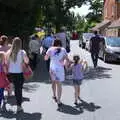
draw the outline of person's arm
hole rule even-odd
[[[51,49],[50,47],[47,51],[45,57],[44,55],[44,60],[48,60],[49,59],[51,50],[49,49]]]
[[[47,53],[44,57],[44,60],[48,60],[49,59],[49,55]]]
[[[25,64],[29,64],[29,59],[26,52],[24,50],[22,51],[23,53],[23,60]]]
[[[88,67],[88,65],[87,61],[84,61],[83,64],[83,70],[85,71]]]

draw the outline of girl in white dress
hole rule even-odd
[[[60,100],[61,98],[62,90],[61,81],[62,83],[65,79],[64,66],[64,61],[65,59],[68,60],[67,52],[66,52],[65,48],[62,47],[62,44],[60,40],[55,40],[53,46],[47,50],[49,51],[46,52],[45,59],[46,60],[48,60],[50,56],[50,70],[49,68],[50,75],[52,82],[53,98],[58,104],[58,108],[59,107],[62,105]],[[57,94],[56,92],[57,90]]]

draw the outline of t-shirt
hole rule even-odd
[[[62,47],[66,48],[66,34],[63,32],[59,33],[58,33],[55,35],[57,39],[60,39],[62,43]]]
[[[40,46],[41,46],[38,40],[31,40],[29,44],[29,48],[31,52],[38,54],[40,50]]]
[[[75,80],[79,80],[83,79],[84,75],[83,74],[82,68],[82,64],[77,64],[72,66],[73,79]]]
[[[49,48],[46,54],[48,54],[49,55],[51,60],[50,61],[50,67],[57,66],[57,67],[61,67],[62,66],[63,68],[64,64],[64,60],[63,57],[66,56],[67,56],[67,52],[66,52],[65,48],[61,47],[60,50],[61,50],[59,54],[56,54],[58,48],[56,47],[53,47]]]
[[[54,41],[54,38],[51,36],[47,36],[42,42],[43,47],[48,48],[49,48],[53,45]]]
[[[91,52],[97,52],[98,53],[99,52],[101,39],[97,34],[96,36],[92,37],[90,41],[90,45],[91,43],[90,48]]]
[[[24,56],[26,56],[26,52],[24,50],[20,50],[17,55],[17,60],[15,62],[10,59],[9,62],[8,72],[11,73],[22,73],[22,64]]]

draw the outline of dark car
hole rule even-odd
[[[120,37],[104,37],[101,41],[100,46],[99,57],[103,59],[105,63],[106,62],[109,62],[116,61],[120,62]]]

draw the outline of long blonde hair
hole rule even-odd
[[[17,58],[17,55],[19,51],[22,47],[21,39],[19,37],[15,37],[13,40],[11,49],[9,58],[13,61],[16,62]]]

